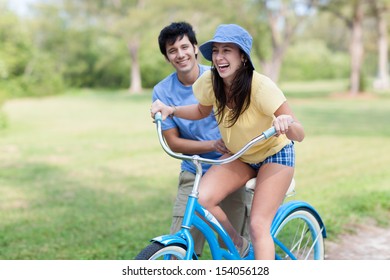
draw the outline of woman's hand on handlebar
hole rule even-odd
[[[279,116],[275,118],[273,122],[273,126],[275,127],[276,132],[276,136],[278,136],[282,134],[286,134],[288,132],[289,128],[294,121],[293,117],[289,115],[279,115]]]
[[[175,108],[170,106],[168,106],[159,100],[158,99],[152,103],[150,110],[151,116],[153,120],[157,112],[161,112],[162,118],[162,120],[164,120],[168,117],[173,115],[175,110]]]

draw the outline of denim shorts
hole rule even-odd
[[[294,142],[290,142],[292,143],[288,144],[284,147],[277,153],[273,155],[268,157],[262,162],[257,163],[253,164],[249,164],[254,170],[258,171],[262,165],[266,164],[267,163],[275,163],[293,167],[295,166],[295,159]]]

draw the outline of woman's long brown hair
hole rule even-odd
[[[229,124],[228,127],[230,127],[234,125],[241,114],[249,107],[250,103],[251,89],[253,73],[253,68],[251,63],[244,63],[237,71],[232,83],[229,96],[225,93],[223,80],[220,76],[217,70],[213,65],[212,70],[212,83],[215,96],[216,100],[217,109],[215,115],[217,116],[218,124],[220,124],[224,118],[224,110],[227,104],[232,104],[232,112],[231,116],[227,119]],[[245,53],[245,60],[248,61]]]

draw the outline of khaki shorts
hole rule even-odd
[[[224,210],[235,229],[243,236],[249,240],[249,231],[248,231],[250,207],[247,202],[249,193],[248,194],[244,186],[227,197],[221,202],[221,208]],[[173,217],[170,232],[173,234],[180,230],[186,207],[187,200],[192,190],[193,184],[195,179],[195,175],[187,171],[182,171],[179,176],[178,191],[173,210]],[[201,232],[195,228],[191,229],[191,233],[194,239],[195,247],[195,252],[199,255],[201,255],[204,245],[205,239]]]

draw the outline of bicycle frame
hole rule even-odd
[[[193,226],[200,230],[208,242],[213,259],[228,259],[237,260],[241,258],[233,242],[227,232],[213,215],[198,203],[199,185],[202,174],[202,167],[201,163],[220,164],[228,163],[238,158],[248,149],[253,145],[258,142],[273,136],[276,132],[274,126],[253,139],[239,151],[235,154],[227,158],[217,160],[202,158],[197,155],[191,156],[174,153],[167,145],[162,134],[161,123],[162,122],[161,113],[156,113],[155,118],[159,141],[165,152],[172,157],[179,159],[192,161],[196,167],[196,172],[195,179],[192,191],[188,198],[186,209],[183,219],[181,230],[172,235],[163,235],[152,239],[151,241],[158,242],[164,245],[177,244],[181,244],[187,247],[186,254],[184,259],[189,260],[197,257],[194,248],[194,241],[189,229]],[[279,246],[291,259],[296,259],[293,253],[275,237],[275,233],[282,222],[286,214],[296,209],[309,209],[318,220],[321,227],[321,234],[326,237],[325,228],[319,214],[312,206],[305,202],[301,201],[291,201],[280,206],[275,216],[271,227],[271,231],[275,244]],[[252,246],[250,252],[244,259],[254,259],[254,254]],[[215,233],[221,238],[227,249],[221,247]],[[280,259],[282,257],[275,255],[276,259]]]
[[[187,247],[186,255],[184,259],[189,260],[195,258],[194,249],[194,241],[190,232],[191,225],[195,227],[201,231],[210,246],[210,249],[213,259],[227,259],[236,260],[240,259],[239,254],[228,234],[215,217],[198,203],[198,198],[189,196],[187,206],[182,225],[182,229],[173,235],[165,235],[157,237],[151,240],[167,245],[176,243],[186,245]],[[221,247],[214,233],[215,232],[219,235],[226,246],[226,249]]]

